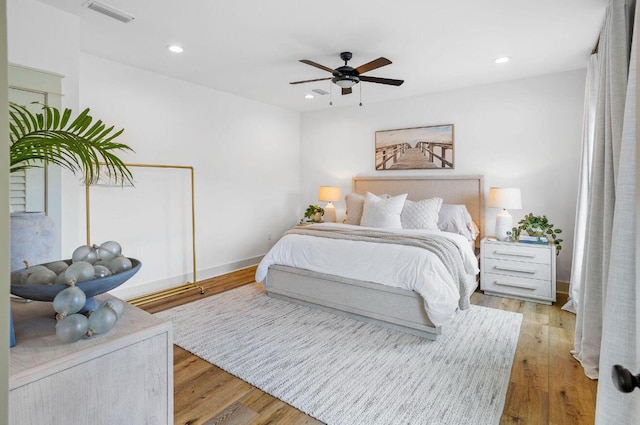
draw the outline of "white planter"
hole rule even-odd
[[[51,257],[54,246],[56,242],[55,229],[55,224],[52,219],[43,213],[11,213],[11,271],[17,270],[25,267],[24,260],[28,261],[30,265],[34,265],[56,260]]]

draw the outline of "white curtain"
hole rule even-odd
[[[575,305],[577,314],[576,321],[574,356],[581,362],[587,375],[592,378],[598,378],[605,313],[615,311],[609,306],[616,300],[607,298],[618,290],[620,274],[610,275],[612,254],[612,244],[618,250],[625,235],[619,233],[629,232],[629,225],[613,227],[617,209],[622,207],[616,188],[620,185],[621,173],[628,173],[628,167],[624,165],[630,161],[635,168],[635,157],[621,156],[628,77],[632,18],[635,7],[635,0],[611,0],[600,35],[598,61],[598,91],[596,107],[594,141],[591,176],[589,186],[587,223],[582,272],[582,285],[578,288]],[[625,265],[631,274],[635,269],[634,260]],[[618,211],[618,223],[622,212]],[[608,380],[609,370],[604,372]]]
[[[596,414],[596,424],[640,424],[640,389],[631,394],[623,394],[616,390],[609,376],[613,365],[620,364],[630,369],[635,374],[640,373],[640,354],[637,349],[640,330],[637,326],[640,305],[636,302],[639,290],[636,257],[636,217],[637,211],[636,162],[636,40],[632,44],[632,48],[619,159],[615,185],[615,203],[612,236],[613,241],[610,260],[608,285],[606,286],[603,329],[599,369],[602,373],[598,383]]]
[[[600,36],[599,53],[598,87],[591,177],[589,182],[588,211],[586,222],[586,241],[579,285],[572,285],[573,306],[576,310],[576,335],[574,355],[582,363],[587,375],[595,379],[601,371],[601,378],[598,383],[596,418],[596,425],[640,424],[640,390],[627,394],[616,391],[609,374],[614,364],[621,364],[636,374],[640,372],[640,276],[636,273],[638,254],[637,216],[638,212],[636,130],[636,43],[632,35],[636,0],[611,0]]]
[[[579,190],[576,208],[571,276],[569,291],[569,300],[562,308],[576,314],[584,279],[582,272],[586,238],[587,219],[589,206],[588,199],[592,166],[593,146],[595,131],[595,122],[598,86],[598,54],[592,54],[589,60],[585,90],[585,103],[583,121],[583,142],[581,156],[581,167],[579,181]]]

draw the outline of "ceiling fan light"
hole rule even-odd
[[[342,77],[337,77],[331,80],[334,82],[334,83],[342,88],[350,88],[352,87],[360,81],[356,77],[348,76],[344,76]]]

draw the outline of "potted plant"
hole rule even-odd
[[[307,222],[320,222],[322,221],[322,217],[324,214],[324,209],[317,205],[309,205],[305,212],[304,216],[307,220]]]
[[[107,173],[115,181],[132,183],[132,175],[126,164],[113,152],[122,151],[134,151],[128,145],[113,142],[124,130],[113,132],[115,126],[107,127],[100,119],[94,122],[88,107],[71,121],[71,109],[66,109],[62,112],[55,108],[43,104],[41,113],[34,114],[21,105],[9,103],[9,113],[11,118],[9,135],[10,147],[10,173],[24,168],[42,166],[42,163],[53,163],[74,172],[83,172],[87,181],[94,184],[100,176],[101,168],[100,163],[103,163]]]
[[[132,173],[116,153],[133,150],[128,146],[114,141],[124,130],[114,131],[114,126],[108,127],[100,120],[94,120],[86,109],[75,118],[71,120],[71,109],[62,111],[42,104],[42,111],[34,114],[21,105],[9,103],[10,122],[9,131],[10,173],[32,167],[41,167],[45,164],[54,164],[70,170],[74,174],[81,172],[89,183],[95,183],[101,175],[106,173],[114,182],[132,183]],[[55,224],[44,213],[13,213],[12,217],[11,248],[11,270],[21,267],[23,260],[28,259],[35,264],[47,260],[55,241],[53,230]]]
[[[563,239],[556,238],[558,234],[562,233],[562,229],[554,228],[553,224],[549,222],[546,216],[537,216],[532,213],[528,213],[523,219],[518,222],[518,227],[513,227],[509,235],[511,241],[517,241],[519,238],[522,231],[525,231],[528,235],[537,237],[538,242],[543,242],[541,237],[551,238],[551,240],[556,246],[556,251],[558,255],[562,248],[561,243]]]

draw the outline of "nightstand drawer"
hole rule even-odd
[[[550,267],[546,264],[518,261],[506,261],[501,259],[485,258],[483,264],[485,274],[486,273],[521,277],[529,279],[537,279],[550,280]]]
[[[485,273],[481,282],[481,286],[484,291],[503,293],[512,295],[536,298],[555,299],[555,296],[552,297],[551,290],[551,286],[548,281],[536,279],[525,278],[500,274],[490,273]]]
[[[486,250],[483,254],[486,259],[490,258],[506,260],[529,262],[534,263],[547,264],[551,264],[550,251],[546,246],[543,248],[528,247],[521,244],[511,246],[507,244],[485,244],[484,249]]]

